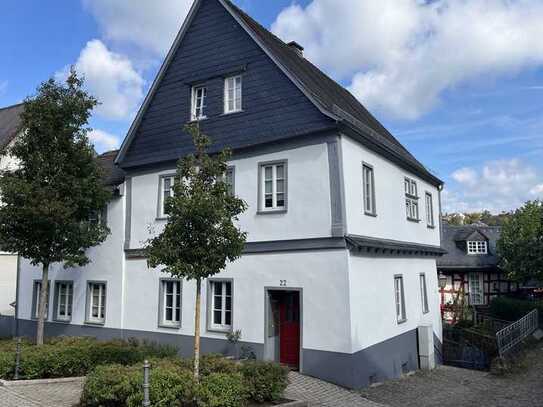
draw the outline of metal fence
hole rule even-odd
[[[536,308],[525,316],[517,321],[507,326],[496,333],[496,338],[500,357],[502,357],[518,345],[538,328],[538,310]]]

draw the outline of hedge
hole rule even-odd
[[[539,309],[539,320],[541,325],[543,321],[543,301],[533,301],[517,299],[503,296],[504,297],[498,297],[492,300],[490,304],[490,311],[491,315],[499,319],[510,321],[515,321],[523,317],[534,309]]]
[[[173,356],[177,353],[176,349],[133,340],[127,341],[118,340],[102,342],[92,338],[61,337],[52,340],[39,347],[31,345],[30,342],[24,341],[22,347],[19,374],[21,379],[38,379],[85,376],[95,367],[104,364],[112,364],[131,365],[152,357],[160,358]],[[12,379],[14,372],[15,352],[16,342],[13,340],[0,342],[0,379]]]
[[[211,407],[242,407],[250,400],[260,403],[268,401],[272,402],[280,399],[288,383],[288,370],[275,363],[267,362],[249,362],[239,363],[217,355],[202,356],[201,363],[201,380],[198,385],[193,378],[190,359],[155,359],[151,361],[150,388],[150,399],[152,407],[188,406]],[[142,386],[143,376],[143,365],[139,364],[132,366],[111,365],[98,367],[88,375],[81,400],[81,406],[86,407],[141,406],[143,398]]]

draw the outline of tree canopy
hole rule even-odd
[[[510,219],[506,221],[502,229],[501,236],[497,244],[497,249],[500,260],[500,265],[506,273],[509,278],[518,281],[526,281],[532,279],[543,281],[543,203],[540,201],[529,201],[512,215]]]

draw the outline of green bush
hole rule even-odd
[[[108,365],[106,366],[99,366],[87,376],[81,398],[81,406],[86,407],[113,407],[126,405],[127,399],[138,390],[141,385],[143,378],[143,374],[141,369],[137,367],[129,367],[118,365]]]
[[[251,399],[257,402],[262,403],[268,401],[275,401],[281,398],[288,384],[288,369],[276,363],[257,361],[249,361],[242,364],[241,370],[247,390]]]
[[[540,324],[543,319],[543,301],[534,301],[524,300],[506,297],[497,297],[490,302],[490,313],[496,318],[511,321],[516,321],[524,316],[534,309],[539,309]]]
[[[197,394],[198,406],[203,407],[240,407],[246,405],[248,398],[248,393],[242,375],[238,373],[231,374],[221,373],[213,373],[202,379],[198,387]]]
[[[63,337],[54,339],[39,347],[26,343],[22,348],[20,374],[21,378],[28,379],[68,377],[84,376],[94,367],[104,364],[110,364],[131,365],[147,358],[157,357],[172,356],[176,354],[176,349],[132,341],[128,342],[119,340],[103,342],[90,338]],[[3,342],[0,346],[0,366],[15,362],[15,341]],[[0,379],[12,379],[13,368],[0,367]]]

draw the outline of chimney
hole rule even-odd
[[[291,49],[292,49],[301,57],[305,56],[304,55],[304,47],[303,47],[298,43],[296,41],[292,41],[287,44]]]

